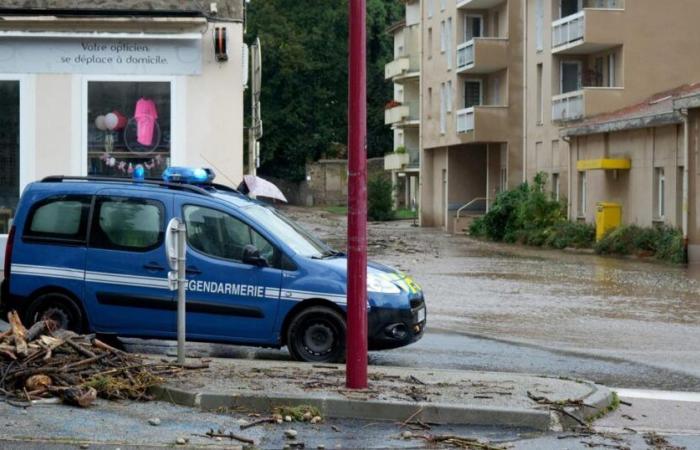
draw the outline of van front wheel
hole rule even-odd
[[[58,329],[64,329],[79,333],[83,332],[83,317],[80,309],[71,298],[59,293],[44,294],[37,298],[31,305],[27,312],[27,323],[33,324],[41,320],[50,320],[54,321]]]
[[[287,334],[287,346],[292,358],[298,361],[336,363],[343,362],[345,358],[345,348],[346,326],[345,321],[341,314],[333,309],[323,306],[313,306],[303,310],[292,319]]]

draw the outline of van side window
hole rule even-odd
[[[23,233],[23,239],[36,241],[57,242],[63,242],[77,244],[84,244],[86,240],[86,233],[91,201],[91,197],[87,195],[61,195],[50,197],[35,204],[30,211]]]
[[[225,213],[209,208],[192,205],[185,205],[183,210],[187,233],[187,240],[190,247],[209,256],[230,260],[241,261],[243,256],[243,250],[246,245],[254,245],[271,266],[278,266],[278,255],[275,247],[252,228],[243,222]]]
[[[136,198],[108,197],[97,197],[90,237],[90,246],[105,249],[135,251],[148,251],[160,247],[164,237],[164,208],[162,204],[156,201]]]

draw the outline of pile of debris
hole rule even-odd
[[[16,312],[10,312],[7,317],[11,328],[0,334],[0,393],[9,403],[24,406],[40,403],[62,402],[87,408],[98,397],[110,399],[150,400],[149,389],[162,383],[166,377],[190,368],[199,368],[205,366],[187,367],[175,366],[171,364],[146,364],[140,357],[123,352],[99,340],[93,335],[81,335],[62,329],[57,329],[53,320],[41,320],[26,330]]]

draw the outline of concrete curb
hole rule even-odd
[[[350,418],[380,421],[403,421],[420,410],[414,418],[427,422],[469,425],[490,425],[528,428],[538,430],[550,430],[558,425],[571,428],[578,425],[572,418],[557,418],[547,410],[517,408],[461,405],[437,403],[341,399],[322,396],[310,397],[290,395],[242,394],[230,394],[210,392],[192,392],[167,386],[154,388],[153,392],[158,399],[179,405],[193,407],[206,411],[216,410],[220,408],[240,408],[252,411],[269,413],[274,407],[285,406],[310,405],[319,409],[324,417],[335,418]],[[583,401],[587,405],[566,410],[582,420],[593,417],[606,410],[613,400],[613,394],[608,388],[591,383],[586,383],[593,390]]]

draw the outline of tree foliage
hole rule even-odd
[[[261,174],[292,180],[304,179],[306,162],[316,160],[325,154],[329,157],[340,156],[332,154],[343,148],[347,140],[347,99],[348,53],[347,0],[253,0],[248,4],[247,31],[249,38],[260,37],[262,52],[262,85],[261,98],[264,135],[261,141]],[[393,58],[392,41],[385,31],[389,25],[400,18],[403,11],[403,4],[397,0],[367,0],[367,76],[368,156],[380,156],[392,147],[392,133],[383,120],[383,104],[392,97],[392,84],[384,79],[384,65]]]

